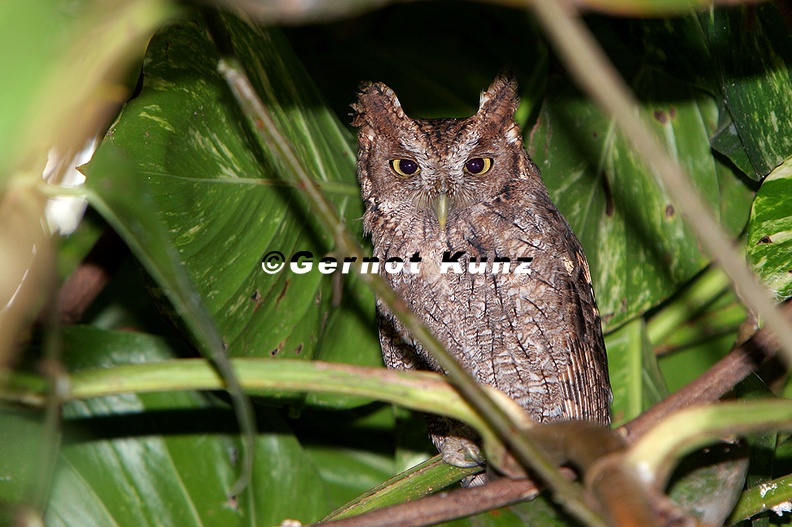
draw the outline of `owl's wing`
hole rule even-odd
[[[430,369],[419,356],[416,349],[417,343],[413,343],[413,339],[408,335],[400,321],[389,311],[386,305],[378,299],[377,304],[377,313],[379,336],[383,358],[386,367],[398,370],[423,370]]]
[[[574,239],[573,250],[575,265],[568,277],[561,277],[560,281],[568,288],[570,301],[566,306],[564,317],[568,322],[570,330],[561,334],[561,344],[570,351],[569,360],[566,370],[561,374],[561,384],[564,396],[566,417],[596,421],[605,424],[610,422],[609,406],[612,398],[607,367],[607,358],[602,334],[600,317],[596,305],[587,262],[579,243]]]
[[[588,266],[580,244],[567,223],[547,198],[541,215],[519,203],[502,202],[505,208],[496,215],[497,239],[477,239],[478,245],[494,247],[498,253],[512,258],[531,257],[530,273],[493,275],[487,282],[474,281],[471,297],[484,298],[489,312],[485,322],[479,322],[473,339],[467,340],[475,346],[481,341],[481,334],[491,332],[492,348],[481,353],[477,366],[480,378],[504,391],[524,407],[539,421],[563,419],[586,419],[608,424],[611,396],[605,349]]]

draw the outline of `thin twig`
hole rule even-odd
[[[443,492],[418,500],[380,509],[364,514],[340,520],[335,520],[322,525],[329,527],[416,527],[454,520],[522,502],[536,497],[542,491],[535,483],[528,479],[516,480],[501,478],[480,486]],[[574,474],[568,469],[560,470],[570,480]]]
[[[405,303],[378,274],[358,273],[361,278],[404,324],[411,334],[433,356],[448,375],[448,380],[495,431],[511,449],[516,458],[525,466],[531,467],[544,482],[553,490],[555,498],[580,520],[590,526],[605,526],[603,518],[587,504],[580,489],[559,474],[556,466],[534,445],[521,434],[515,433],[517,428],[503,409],[485,393],[481,387],[444,348],[434,335],[427,329]],[[218,67],[240,105],[270,149],[284,161],[290,172],[283,176],[293,178],[298,181],[320,222],[331,227],[339,250],[346,256],[356,256],[360,262],[363,255],[362,249],[353,239],[332,205],[324,196],[296,155],[290,143],[279,131],[268,111],[256,93],[240,64],[233,57],[220,60]]]
[[[770,293],[759,283],[730,239],[722,230],[681,167],[659,143],[637,111],[638,103],[595,39],[580,19],[574,16],[574,10],[569,3],[556,0],[535,0],[532,6],[551,42],[572,75],[582,87],[618,125],[625,139],[631,143],[635,151],[652,170],[662,186],[688,223],[700,243],[729,277],[739,295],[753,311],[760,315],[779,340],[783,357],[788,364],[792,363],[792,328],[772,302]]]

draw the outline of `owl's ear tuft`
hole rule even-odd
[[[491,84],[488,89],[481,94],[479,108],[479,113],[498,114],[510,119],[514,116],[519,103],[517,88],[517,82],[513,73],[509,72],[501,72],[496,77]]]
[[[482,121],[504,133],[508,143],[513,143],[520,139],[519,128],[513,119],[519,103],[516,77],[510,72],[501,72],[494,80],[486,91],[481,94],[479,108],[477,115]]]
[[[357,127],[372,126],[376,129],[380,129],[384,125],[392,125],[404,120],[408,120],[396,95],[393,90],[383,83],[375,83],[367,82],[362,84],[358,96],[358,101],[352,104],[353,114],[352,125]]]

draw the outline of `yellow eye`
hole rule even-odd
[[[486,173],[491,169],[493,160],[490,158],[481,158],[477,157],[469,159],[466,163],[464,167],[465,171],[472,175],[482,175]]]
[[[414,175],[420,172],[420,167],[415,161],[408,159],[395,159],[389,161],[390,168],[397,176],[408,177]]]

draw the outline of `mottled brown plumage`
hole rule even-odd
[[[577,239],[550,199],[537,169],[523,148],[519,129],[513,118],[517,105],[516,82],[508,75],[500,75],[482,95],[479,111],[470,118],[421,120],[407,117],[392,90],[380,83],[364,85],[355,108],[354,125],[359,127],[358,175],[366,208],[363,227],[372,236],[374,255],[384,261],[394,256],[406,261],[417,252],[421,258],[419,274],[381,272],[399,294],[477,381],[500,389],[525,408],[536,422],[566,419],[584,419],[608,424],[610,392],[605,351],[586,258]],[[434,360],[415,342],[383,304],[378,302],[381,347],[386,366],[397,369],[440,369]],[[427,421],[435,444],[448,462],[464,466],[479,461],[475,433],[459,424],[439,417]],[[468,261],[486,258],[490,266],[496,257],[509,257],[512,273],[468,273]],[[459,260],[464,273],[440,273],[445,251],[466,253]],[[513,273],[519,257],[531,258],[529,275]]]

